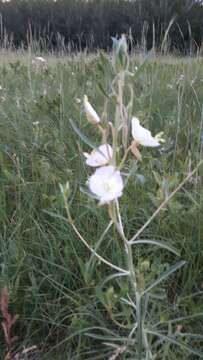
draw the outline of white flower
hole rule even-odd
[[[191,85],[194,85],[197,79],[196,77],[191,80]]]
[[[161,132],[160,132],[155,135],[155,139],[160,143],[165,143],[166,142],[164,138],[162,137],[164,133],[162,130]]]
[[[95,194],[99,198],[100,202],[101,205],[109,202],[122,196],[123,187],[124,187],[122,178],[119,170],[117,170],[112,166],[105,166],[96,170],[94,174],[89,178],[89,182],[88,183],[90,191]]]
[[[45,87],[43,90],[43,96],[47,96],[47,89]]]
[[[82,103],[81,102],[81,99],[79,98],[75,98],[75,102],[78,104]]]
[[[32,123],[34,127],[35,126],[38,126],[39,125],[39,121],[36,121]]]
[[[94,150],[89,154],[85,152],[86,153],[83,153],[86,158],[86,164],[92,167],[102,166],[108,164],[111,159],[113,155],[113,151],[112,147],[108,144],[104,144],[100,146],[99,147],[99,148]]]
[[[131,121],[132,127],[132,135],[138,144],[145,146],[152,147],[156,147],[160,145],[159,140],[154,137],[152,137],[151,132],[140,125],[139,119],[135,117],[133,117]]]
[[[36,67],[36,68],[43,67],[41,68],[46,68],[47,64],[47,62],[44,58],[40,56],[36,56],[33,60],[32,58],[32,65]]]
[[[43,57],[39,56],[35,57],[35,60],[42,63],[46,63],[46,61]]]
[[[96,124],[100,122],[100,118],[89,102],[87,97],[85,94],[84,99],[84,107],[88,121],[94,124]]]

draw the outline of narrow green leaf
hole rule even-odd
[[[94,249],[95,251],[99,251],[98,250],[106,235],[110,229],[113,224],[113,221],[111,220],[106,228],[103,232],[96,244],[95,248]],[[95,256],[93,253],[92,253],[88,262],[87,267],[87,271],[89,271],[89,269],[92,264],[93,260]]]
[[[153,288],[161,282],[167,278],[173,273],[187,263],[185,262],[187,261],[181,261],[177,263],[171,267],[166,271],[152,283],[149,287],[145,289],[144,294],[151,290]]]
[[[180,333],[182,332],[178,333],[177,332],[176,336],[188,338],[198,339],[199,340],[203,340],[203,335],[199,334],[187,333]]]
[[[203,353],[197,350],[193,349],[190,345],[186,345],[184,342],[177,340],[176,339],[174,335],[174,337],[170,336],[167,336],[155,331],[147,330],[144,331],[148,334],[150,334],[156,336],[162,339],[162,340],[178,346],[187,351],[200,357],[201,358],[203,358]]]
[[[117,272],[119,273],[115,273],[107,277],[102,283],[102,284],[98,287],[103,288],[104,285],[109,281],[118,277],[126,276],[130,275],[127,273]]]
[[[108,94],[101,83],[98,83],[97,85],[102,94],[106,96],[104,97],[106,97],[110,100],[111,100],[110,96]]]
[[[87,333],[89,332],[85,333],[84,335],[92,338],[95,339],[103,341],[115,341],[124,342],[128,341],[128,338],[126,337],[119,337],[115,336],[114,338],[114,336],[100,335],[98,333],[98,335],[94,333]]]
[[[165,242],[160,241],[156,240],[146,239],[140,239],[142,240],[137,240],[130,243],[133,244],[146,244],[157,245],[159,247],[166,249],[174,254],[178,256],[180,256],[180,252],[177,249],[170,245]]]
[[[168,323],[166,324],[170,323],[171,324],[184,321],[191,320],[198,317],[203,317],[203,311],[202,313],[198,313],[191,315],[180,317],[174,319],[163,321],[162,320],[161,324],[166,323],[164,324]],[[158,326],[161,323],[159,322],[157,323],[152,327]]]
[[[97,148],[97,146],[93,143],[92,142],[87,136],[82,133],[80,129],[76,126],[75,122],[71,119],[69,119],[71,125],[74,130],[83,142],[85,143],[93,149]]]
[[[75,337],[80,336],[86,332],[86,331],[93,330],[93,331],[98,329],[101,330],[106,331],[106,329],[101,327],[93,326],[91,327],[89,327],[77,330],[78,331],[73,332],[67,337],[61,341],[56,344],[55,346],[51,347],[51,351],[50,349],[46,354],[46,355],[52,353],[53,351],[54,350],[60,348],[63,344],[67,343],[72,339]]]
[[[45,209],[42,210],[42,211],[50,216],[64,221],[67,222],[67,218],[66,218],[63,216],[59,214],[49,211]]]

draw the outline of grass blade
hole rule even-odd
[[[80,129],[76,126],[75,122],[71,119],[69,119],[71,125],[73,129],[83,142],[85,143],[93,149],[97,148],[97,146],[90,140],[89,139],[87,136],[82,133]]]
[[[186,261],[181,261],[177,263],[176,264],[169,268],[170,269],[166,271],[159,277],[147,288],[145,290],[143,293],[144,294],[151,290],[153,288],[161,282],[167,278],[173,273],[180,268],[186,264]]]
[[[180,256],[180,252],[175,248],[170,245],[169,245],[165,242],[158,241],[156,240],[144,239],[142,240],[138,240],[131,242],[131,245],[136,244],[148,244],[155,245],[162,248],[166,249],[172,253],[178,256]]]
[[[197,350],[193,349],[190,345],[187,345],[183,342],[178,340],[177,341],[174,335],[174,337],[170,336],[167,336],[155,331],[147,330],[144,331],[148,334],[150,334],[156,336],[160,338],[164,341],[166,341],[172,344],[176,345],[189,352],[190,353],[194,354],[200,357],[201,358],[203,358],[203,353]]]

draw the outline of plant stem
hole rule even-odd
[[[137,336],[138,350],[138,360],[142,360],[143,338],[143,332],[142,311],[142,293],[140,288],[139,287],[139,278],[136,274],[135,269],[133,258],[132,249],[132,245],[127,239],[124,233],[124,231],[118,202],[116,199],[117,220],[115,223],[116,228],[118,232],[122,239],[123,239],[126,251],[126,266],[128,267],[129,273],[129,278],[133,291],[135,299],[136,305],[136,312],[138,328]]]
[[[138,360],[142,360],[142,342],[143,334],[142,317],[142,312],[141,299],[141,295],[139,291],[137,291],[136,294],[136,302],[137,312],[138,330],[137,334],[138,348]]]

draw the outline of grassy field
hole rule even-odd
[[[117,346],[123,346],[132,326],[132,312],[120,299],[129,297],[128,283],[123,280],[110,281],[103,287],[102,282],[111,273],[106,266],[90,256],[89,252],[78,239],[65,219],[64,205],[58,185],[70,181],[73,215],[76,223],[93,247],[108,222],[106,212],[87,196],[85,182],[90,173],[80,152],[90,150],[74,132],[69,120],[73,119],[79,128],[97,142],[97,136],[92,126],[87,123],[82,104],[83,95],[87,94],[98,113],[102,114],[105,98],[101,88],[108,92],[112,79],[112,72],[101,55],[88,56],[83,54],[71,57],[47,57],[47,66],[32,64],[33,54],[13,55],[3,53],[0,62],[0,219],[1,226],[0,238],[0,289],[7,285],[10,292],[10,312],[20,314],[15,329],[19,346],[37,345],[38,350],[30,359],[77,360],[110,359]],[[132,56],[130,66],[134,91],[133,112],[154,134],[163,130],[166,143],[158,150],[143,150],[144,161],[139,163],[137,171],[130,181],[121,202],[125,203],[122,212],[127,236],[132,236],[144,223],[165,198],[196,165],[203,156],[203,60],[199,58],[147,57]],[[142,235],[142,239],[154,239],[167,242],[178,249],[187,264],[158,286],[150,305],[150,324],[159,324],[160,328],[167,326],[170,334],[181,328],[181,332],[189,334],[187,338],[180,334],[181,342],[199,351],[203,348],[202,302],[203,288],[203,169],[201,168],[184,186],[146,229]],[[143,245],[134,248],[134,258],[147,283],[158,274],[167,269],[170,264],[176,261],[176,257],[161,249]],[[102,256],[121,266],[124,262],[121,242],[113,229],[107,235],[98,251]],[[163,345],[155,360],[194,360],[199,358],[182,347],[165,344],[152,337],[152,343],[158,349]],[[5,345],[2,330],[0,336],[0,356],[4,359]],[[120,359],[134,359],[132,349],[116,357]],[[135,70],[145,59],[146,61],[142,71]],[[110,121],[112,111],[109,106],[107,113]],[[199,338],[191,336],[196,333],[200,334]]]

